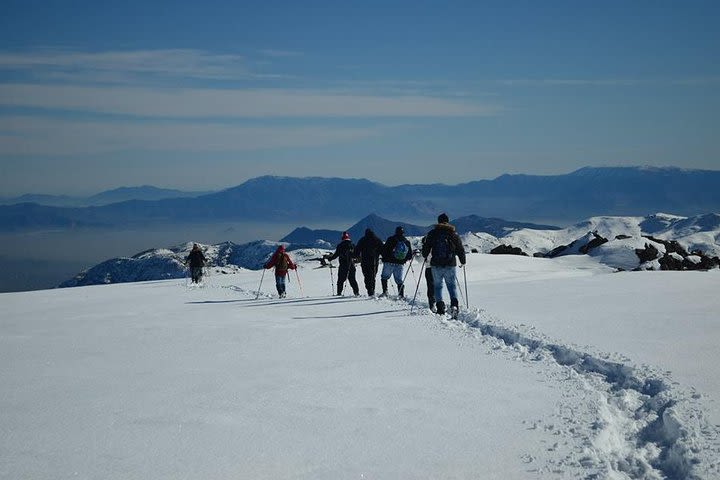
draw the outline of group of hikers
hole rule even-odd
[[[405,297],[404,273],[404,265],[414,257],[411,242],[405,237],[403,226],[397,226],[394,234],[384,242],[369,228],[365,230],[365,235],[354,245],[348,232],[343,232],[340,241],[334,252],[323,256],[322,261],[331,261],[337,259],[339,263],[336,295],[341,296],[345,283],[349,282],[355,296],[359,296],[360,292],[356,277],[356,262],[360,264],[368,297],[375,295],[376,279],[381,257],[383,264],[381,278],[382,296],[388,296],[388,281],[393,276],[400,299]],[[424,272],[427,284],[428,300],[430,309],[443,315],[447,310],[442,296],[443,282],[446,286],[450,299],[451,310],[454,315],[459,308],[456,279],[457,260],[464,266],[466,262],[465,252],[461,241],[446,213],[442,213],[437,217],[437,222],[422,240],[421,254],[426,262],[430,257],[429,263]],[[275,278],[278,295],[283,299],[286,295],[285,280],[289,270],[296,270],[297,266],[285,250],[284,246],[280,245],[264,265],[265,269],[275,268]],[[206,259],[196,243],[195,243],[186,261],[189,265],[193,283],[200,283]]]

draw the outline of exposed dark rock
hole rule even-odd
[[[519,247],[515,247],[508,245],[503,244],[496,247],[491,250],[489,254],[506,254],[513,255],[528,256],[528,254],[522,251]]]
[[[620,234],[618,235],[616,235],[615,238],[616,240],[620,240],[632,238],[630,235]]]
[[[575,254],[575,252],[582,254],[588,254],[593,249],[609,241],[607,239],[601,236],[595,231],[594,232],[590,232],[582,237],[572,242],[568,245],[562,245],[555,248],[546,254],[545,257],[552,258],[566,254]]]
[[[568,245],[562,245],[553,249],[544,256],[548,258],[553,258],[558,256],[562,254],[564,251],[568,249]]]
[[[587,254],[591,250],[603,244],[608,242],[608,239],[601,236],[596,232],[592,232],[594,239],[584,245],[580,247],[580,252],[583,254]]]
[[[643,237],[658,243],[663,244],[666,248],[666,254],[675,253],[679,254],[683,257],[687,257],[689,254],[677,241],[673,240],[665,240],[659,239],[649,235],[643,235]]]
[[[636,254],[640,260],[641,263],[643,263],[657,259],[660,254],[659,250],[653,245],[645,242],[645,247],[642,249],[635,249]]]

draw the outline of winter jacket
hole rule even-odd
[[[382,253],[383,263],[402,264],[412,259],[412,246],[405,236],[396,234],[388,238],[384,246]],[[407,253],[403,259],[396,258],[393,253],[398,242],[403,242],[406,246]]]
[[[287,274],[288,270],[294,270],[298,267],[292,261],[287,253],[283,250],[277,250],[273,255],[268,262],[265,263],[264,268],[269,269],[275,267],[275,275],[283,277]]]
[[[375,235],[373,231],[369,231],[359,240],[354,250],[354,257],[360,259],[362,265],[368,265],[377,264],[379,258],[381,254],[384,245],[381,239]]]
[[[205,265],[206,259],[203,254],[201,250],[197,249],[193,249],[186,258],[186,263],[189,262],[190,267],[202,267]]]
[[[466,262],[466,258],[464,249],[461,239],[455,231],[455,227],[446,223],[435,224],[433,229],[426,235],[422,248],[422,254],[425,259],[432,253],[435,252],[430,261],[430,266],[444,267],[457,266],[456,255],[463,266]],[[442,248],[448,250],[450,254],[447,259],[443,259],[436,253]]]
[[[334,253],[326,258],[331,261],[337,258],[339,262],[340,266],[348,266],[346,267],[354,266],[353,262],[353,258],[355,247],[351,240],[347,239],[342,241],[338,244]]]

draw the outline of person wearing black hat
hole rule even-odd
[[[404,263],[412,258],[412,248],[410,242],[404,235],[404,230],[402,226],[397,226],[394,235],[388,238],[385,243],[382,254],[383,262],[383,269],[381,275],[381,283],[383,291],[382,296],[386,296],[388,287],[388,279],[393,276],[398,289],[398,296],[404,299],[403,270]]]
[[[346,280],[348,279],[355,296],[359,296],[359,287],[356,280],[355,271],[355,266],[353,261],[354,251],[354,246],[351,240],[348,232],[343,232],[340,243],[336,247],[334,254],[322,256],[327,260],[331,261],[337,258],[339,262],[337,286],[337,295],[342,296],[343,287]]]
[[[456,276],[455,269],[457,265],[456,256],[460,261],[462,267],[466,262],[465,252],[460,238],[456,232],[454,226],[450,224],[447,214],[443,213],[438,216],[438,222],[428,234],[422,247],[422,254],[425,259],[432,253],[430,262],[434,284],[434,295],[438,314],[445,314],[446,306],[442,298],[442,285],[444,280],[450,297],[452,316],[456,317],[459,310],[459,303],[457,295]]]
[[[379,262],[379,258],[384,244],[380,238],[369,228],[365,230],[365,234],[358,242],[355,248],[354,256],[360,259],[360,263],[363,274],[365,287],[369,296],[373,296],[375,292],[376,281],[376,277],[378,270]]]
[[[200,283],[202,278],[203,268],[206,261],[207,261],[199,247],[195,242],[192,249],[189,254],[186,258],[186,264],[189,264],[191,275],[191,279],[192,283]]]

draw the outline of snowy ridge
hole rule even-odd
[[[466,233],[461,236],[467,252],[489,253],[501,244],[519,248],[530,256],[558,256],[587,254],[601,264],[624,270],[663,270],[663,255],[674,267],[666,269],[693,269],[695,265],[712,269],[711,258],[720,256],[720,215],[712,214],[690,217],[683,217],[660,213],[646,217],[619,217],[601,216],[592,218],[561,230],[538,230],[532,229],[508,230],[506,235],[498,237],[482,232]],[[129,258],[117,258],[105,261],[61,284],[62,287],[181,278],[187,275],[184,261],[192,246],[192,241],[173,247],[147,250]],[[335,247],[319,239],[313,242],[295,244],[262,240],[240,245],[229,242],[213,245],[201,245],[211,268],[220,268],[226,274],[239,268],[258,270],[277,247],[282,243],[300,259],[318,258]],[[662,241],[677,241],[687,252],[679,256],[668,252]],[[648,247],[655,248],[655,256],[641,262],[637,252]],[[421,236],[409,237],[416,251],[421,245]],[[689,253],[700,251],[709,257],[705,259]],[[646,238],[651,233],[654,239]]]
[[[627,270],[640,269],[652,269],[659,270],[661,266],[657,261],[641,262],[634,250],[646,248],[649,244],[657,250],[659,255],[665,255],[666,247],[657,241],[647,238],[650,234],[657,239],[668,241],[676,241],[689,252],[699,251],[709,257],[720,257],[720,214],[711,214],[687,217],[659,213],[645,217],[613,217],[604,216],[594,217],[561,230],[535,230],[523,229],[511,232],[500,238],[487,234],[465,234],[463,240],[468,249],[488,254],[496,246],[504,244],[519,248],[524,252],[532,256],[547,256],[587,254],[597,259],[600,263],[619,269]],[[609,241],[583,252],[583,248],[598,235]],[[688,258],[688,261],[697,263],[696,259]]]
[[[501,342],[497,348],[519,354],[522,360],[532,362],[549,360],[571,371],[595,397],[591,409],[595,409],[596,421],[590,425],[581,426],[570,416],[563,420],[569,424],[566,431],[555,430],[557,434],[583,437],[585,447],[582,452],[572,452],[557,465],[567,467],[582,465],[584,478],[682,479],[713,478],[720,474],[720,467],[715,460],[720,454],[718,440],[720,429],[707,421],[701,408],[693,402],[697,395],[692,392],[685,392],[672,385],[670,378],[648,368],[639,370],[626,364],[581,351],[573,347],[553,342],[536,332],[521,333],[518,329],[506,326],[482,309],[473,309],[461,313],[456,323],[462,328],[466,328]]]
[[[173,247],[147,250],[130,257],[117,258],[105,261],[61,284],[61,288],[78,286],[182,278],[189,274],[184,261],[194,245],[192,241]],[[242,268],[257,270],[261,268],[280,243],[262,240],[240,245],[229,242],[212,245],[200,245],[208,261],[206,275],[210,273],[230,273]],[[293,255],[302,260],[320,256],[328,251],[315,248],[293,250]]]

